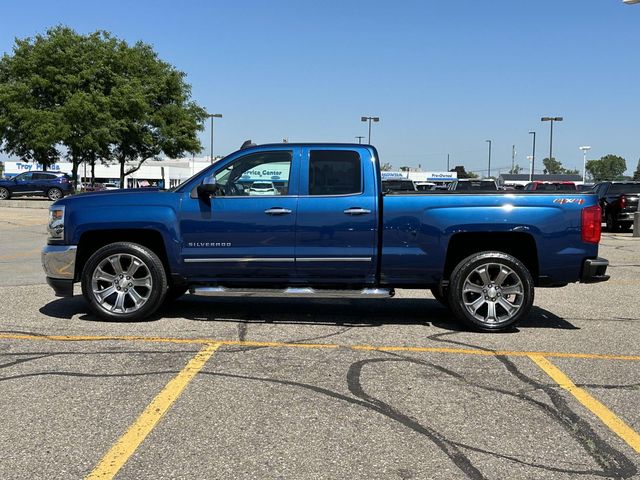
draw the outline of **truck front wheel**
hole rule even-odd
[[[474,329],[489,332],[496,332],[508,330],[528,315],[534,300],[534,286],[532,277],[527,268],[516,257],[500,252],[480,252],[464,259],[454,268],[449,286],[449,305],[456,317]]]
[[[101,318],[111,321],[134,321],[143,319],[151,315],[163,303],[167,288],[167,278],[162,262],[154,252],[146,247],[128,242],[119,242],[104,246],[94,253],[85,264],[82,274],[82,292],[92,311]]]

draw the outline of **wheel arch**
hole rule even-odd
[[[537,287],[539,280],[539,264],[537,246],[535,239],[531,234],[520,232],[461,232],[453,235],[448,244],[445,262],[443,280],[449,280],[454,268],[464,259],[471,255],[485,251],[496,251],[511,255],[524,264],[529,271]]]
[[[107,245],[118,242],[129,242],[141,245],[146,247],[153,251],[159,257],[162,262],[167,278],[170,278],[171,271],[168,258],[166,246],[162,235],[159,231],[151,229],[110,229],[106,230],[93,230],[85,232],[81,235],[78,244],[74,276],[74,281],[80,281],[84,266],[93,253],[99,249]]]

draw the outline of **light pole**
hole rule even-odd
[[[578,148],[583,152],[583,184],[586,183],[586,157],[587,153],[591,148],[591,146],[582,146]]]
[[[553,139],[553,123],[556,122],[563,121],[563,117],[542,117],[541,122],[550,121],[550,145],[549,162],[553,159],[552,155]]]
[[[447,154],[447,172],[451,171],[450,170],[450,154]]]
[[[530,165],[530,169],[529,182],[533,181],[532,180],[533,174],[533,158],[535,158],[531,155],[527,155],[527,159],[528,159]]]
[[[491,177],[491,154],[492,144],[492,140],[486,140],[486,141],[488,144],[488,177]]]
[[[533,145],[531,159],[531,175],[533,175],[534,174],[535,160],[536,138],[536,133],[535,131],[531,131],[528,133],[533,135]],[[532,179],[529,180],[532,181]]]
[[[216,118],[222,118],[222,114],[216,113],[218,114],[207,114],[207,115],[211,120],[211,124],[210,131],[211,129],[210,146],[210,162],[212,165],[214,157],[214,152],[213,148],[214,144],[214,123],[213,119]]]
[[[363,140],[364,136],[356,136],[354,137],[358,139],[358,143],[361,144],[362,142],[362,138]]]
[[[367,120],[369,124],[368,127],[368,144],[371,144],[371,123],[372,121],[377,123],[380,119],[379,117],[363,116],[361,118],[362,123],[363,122],[367,122]]]

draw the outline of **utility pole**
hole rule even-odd
[[[533,135],[533,146],[531,158],[531,176],[533,176],[534,175],[535,161],[536,139],[536,133],[535,131],[531,131],[528,133]]]
[[[211,119],[210,136],[210,163],[213,164],[214,158],[214,123],[213,119],[216,118],[222,118],[222,114],[216,113],[218,114],[207,114],[207,116]]]
[[[360,144],[362,143],[362,139],[366,137],[363,136],[356,136],[354,137],[358,139],[358,143]]]
[[[513,174],[518,172],[513,171],[515,170],[515,158],[516,154],[515,145],[512,145],[512,166],[511,173]]]
[[[492,144],[492,140],[486,140],[486,141],[488,144],[488,177],[491,177],[491,154]]]
[[[450,154],[447,154],[447,172],[451,171],[450,170]]]

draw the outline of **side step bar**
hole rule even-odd
[[[256,288],[252,289],[240,288],[231,288],[219,286],[212,287],[208,286],[193,286],[189,290],[191,294],[200,296],[217,297],[275,297],[320,298],[386,298],[394,296],[395,293],[393,289],[374,288],[367,288],[359,290],[342,290],[320,289],[305,287],[292,287],[281,289],[266,289]]]

